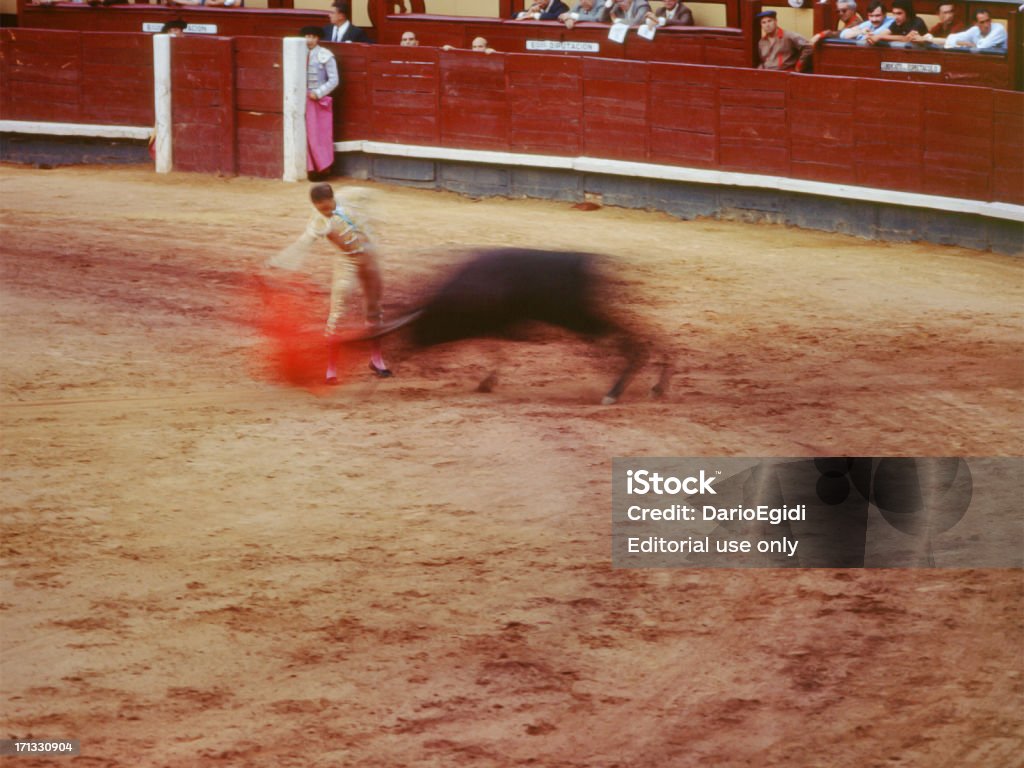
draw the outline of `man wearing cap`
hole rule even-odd
[[[767,10],[755,15],[761,24],[762,36],[758,43],[759,64],[757,68],[769,70],[790,70],[803,71],[811,57],[813,50],[812,44],[800,35],[792,32],[785,31],[778,27],[776,10]]]
[[[333,100],[330,95],[337,87],[340,81],[335,55],[319,45],[323,32],[318,26],[306,26],[299,31],[305,38],[308,51],[307,58],[307,99],[306,103],[307,169],[310,180],[316,181],[326,179],[334,160],[333,125]]]

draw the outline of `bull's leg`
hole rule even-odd
[[[628,334],[623,333],[618,336],[619,349],[626,362],[626,366],[612,386],[602,399],[602,405],[610,405],[615,403],[623,393],[639,369],[643,367],[647,360],[649,354],[646,344],[638,342],[636,338]]]
[[[652,397],[660,397],[664,395],[668,388],[669,382],[673,372],[673,367],[668,359],[662,359],[659,364],[660,370],[658,380],[651,390]]]
[[[498,382],[498,371],[505,360],[505,346],[504,342],[498,340],[490,339],[484,342],[485,355],[491,360],[490,364],[491,370],[484,379],[480,381],[475,390],[482,393],[489,393],[493,391]]]

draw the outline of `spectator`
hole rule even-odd
[[[330,42],[343,43],[359,42],[364,43],[371,42],[364,31],[351,23],[351,4],[346,0],[335,0],[328,12],[330,23],[323,28],[323,38]]]
[[[605,20],[607,9],[604,4],[603,0],[580,0],[572,10],[573,11],[564,13],[559,16],[559,20],[565,24],[567,28],[572,29],[577,22],[601,22]]]
[[[481,52],[487,54],[492,54],[496,52],[495,49],[489,47],[486,38],[482,37],[475,37],[471,44],[471,49],[476,52]]]
[[[402,46],[419,46],[419,42],[414,32],[410,31],[406,31],[402,33],[400,44]]]
[[[319,45],[323,32],[322,28],[315,26],[302,27],[299,33],[305,37],[308,51],[307,58],[307,101],[306,105],[307,163],[308,176],[311,181],[321,181],[327,178],[334,160],[333,123],[333,101],[330,95],[340,83],[336,59],[333,53]]]
[[[489,47],[486,38],[482,37],[475,37],[471,44],[471,49],[476,52],[481,52],[487,54],[497,53],[495,49]],[[457,50],[453,45],[445,45],[441,48],[446,51]]]
[[[773,10],[759,12],[755,17],[760,21],[762,36],[758,43],[759,69],[776,70],[793,70],[802,71],[807,65],[813,52],[812,44],[804,38],[796,33],[784,31],[777,25],[777,13]]]
[[[184,21],[179,19],[166,22],[161,29],[161,33],[176,37],[183,37],[188,24]]]
[[[991,15],[987,9],[980,9],[975,12],[976,24],[966,31],[949,35],[945,41],[945,48],[967,47],[979,50],[987,50],[1007,47],[1007,33],[1005,27],[999,24],[994,24],[991,20]]]
[[[938,8],[937,13],[939,20],[928,32],[934,37],[945,39],[950,35],[965,30],[964,25],[955,19],[955,6],[951,3],[943,3]]]
[[[647,12],[645,20],[648,24],[660,26],[694,26],[692,11],[680,0],[665,0],[663,7],[656,12]]]
[[[557,20],[564,13],[568,12],[569,8],[560,0],[538,0],[522,11],[515,15],[514,20]]]
[[[876,34],[869,34],[865,40],[870,46],[880,42],[903,42],[920,40],[929,33],[923,20],[917,17],[912,5],[912,0],[893,0],[893,20],[888,29]]]
[[[871,34],[880,34],[889,28],[895,18],[886,15],[885,7],[879,0],[875,0],[869,7],[867,20],[859,25],[845,28],[839,36],[843,39],[854,39],[858,41],[863,41]]]
[[[173,6],[187,6],[230,7],[240,7],[244,5],[244,0],[167,0],[167,4]]]
[[[863,24],[864,20],[860,15],[857,9],[856,0],[838,0],[836,7],[839,20],[836,30],[824,30],[818,33],[815,37],[819,39],[825,39],[838,36],[847,29]]]
[[[632,27],[640,25],[651,11],[648,0],[606,0],[605,5],[609,12],[609,20],[613,23],[624,23]]]

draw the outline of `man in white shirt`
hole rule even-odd
[[[569,8],[560,0],[538,0],[527,7],[524,11],[520,12],[515,16],[515,20],[554,20],[558,19],[560,15],[569,11]]]
[[[323,42],[346,43],[354,42],[367,43],[371,42],[364,31],[351,23],[351,6],[349,0],[335,0],[328,12],[330,23],[323,28]]]
[[[980,9],[975,12],[976,25],[963,32],[951,34],[946,39],[945,48],[967,47],[982,50],[997,48],[1005,48],[1007,44],[1007,31],[1002,25],[993,23],[989,11],[985,9]]]

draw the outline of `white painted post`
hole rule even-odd
[[[283,136],[284,164],[283,181],[297,181],[306,179],[307,138],[306,133],[305,114],[307,97],[306,80],[306,73],[308,49],[304,38],[283,38]]]
[[[153,39],[154,71],[155,153],[155,168],[157,173],[167,173],[172,170],[173,162],[172,139],[171,66],[170,35],[164,34],[156,34]]]

